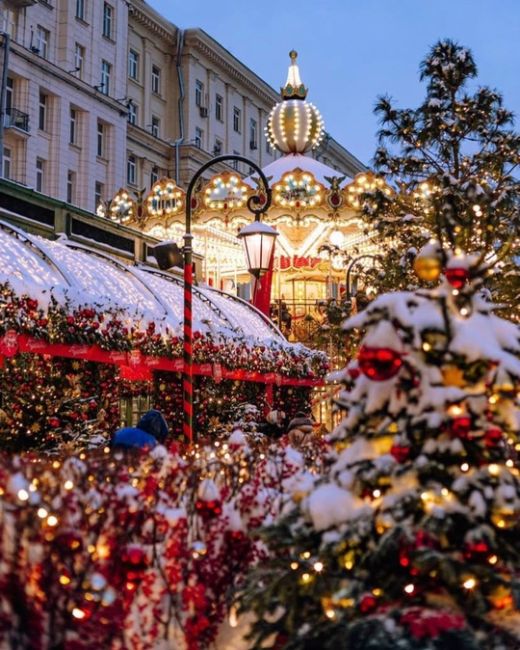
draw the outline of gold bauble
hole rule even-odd
[[[511,507],[502,505],[498,506],[494,505],[491,511],[491,521],[498,529],[511,529],[518,525],[520,514],[517,510]]]
[[[372,442],[375,450],[378,455],[384,455],[390,453],[390,450],[393,444],[394,436],[392,435],[385,435],[385,436],[374,438]]]
[[[447,365],[442,367],[441,371],[443,379],[444,385],[449,386],[453,386],[461,388],[466,386],[467,383],[462,369],[456,366],[451,365]]]
[[[294,503],[299,504],[308,494],[308,492],[301,490],[299,490],[292,493],[291,498]]]
[[[414,259],[413,267],[416,274],[421,280],[429,282],[434,282],[439,279],[442,268],[441,262],[437,257],[431,256],[421,256],[420,254]]]
[[[514,605],[514,601],[512,596],[511,589],[503,585],[500,585],[489,595],[488,600],[492,605],[494,609],[503,610],[508,609],[512,609]]]

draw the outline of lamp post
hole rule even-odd
[[[255,216],[255,222],[243,228],[238,236],[243,240],[248,264],[248,269],[257,279],[268,270],[274,247],[275,238],[278,233],[272,228],[260,222],[261,215],[269,208],[271,201],[271,192],[266,176],[258,165],[244,156],[226,154],[212,159],[200,167],[189,183],[186,195],[186,215],[183,255],[184,269],[183,368],[183,409],[184,413],[183,428],[184,436],[191,444],[194,440],[193,425],[193,370],[192,347],[193,338],[192,323],[192,294],[193,278],[192,255],[192,241],[193,237],[191,232],[192,214],[194,203],[192,196],[199,179],[208,168],[219,163],[233,161],[241,162],[246,164],[257,172],[261,180],[265,194],[262,198],[258,193],[250,196],[247,201],[247,207]],[[160,249],[163,245],[158,245],[155,249]]]

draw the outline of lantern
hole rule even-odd
[[[269,269],[274,249],[275,239],[278,235],[275,229],[263,223],[256,221],[246,226],[238,233],[238,237],[243,239],[248,271],[257,279],[266,273]]]

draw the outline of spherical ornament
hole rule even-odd
[[[491,512],[491,521],[498,529],[510,529],[519,525],[519,513],[515,508],[501,504],[502,505],[493,505]]]
[[[197,559],[204,556],[207,552],[207,548],[204,542],[203,542],[199,540],[195,540],[191,545],[191,549],[193,557]]]
[[[272,145],[284,153],[298,153],[302,154],[318,146],[324,134],[323,120],[319,111],[314,105],[300,99],[289,99],[278,103],[271,111],[268,119],[267,128],[268,137]]]
[[[464,287],[467,281],[469,276],[469,272],[467,268],[459,267],[451,267],[446,269],[445,270],[445,276],[450,285],[459,290]]]
[[[411,446],[406,445],[393,444],[390,450],[390,454],[394,457],[397,462],[402,463],[406,461],[409,456],[411,450]]]
[[[372,593],[368,593],[361,596],[359,603],[359,609],[361,613],[366,614],[374,611],[377,606],[377,599]]]
[[[435,282],[439,279],[442,268],[441,260],[435,256],[422,255],[419,253],[415,258],[413,265],[414,270],[419,279],[428,282]]]
[[[486,447],[491,448],[497,447],[501,443],[503,439],[503,433],[501,429],[497,427],[492,427],[487,429],[484,435],[484,440]]]
[[[452,436],[464,439],[468,438],[472,426],[472,422],[471,417],[466,415],[462,415],[454,418],[449,422],[449,431]]]
[[[395,376],[399,371],[403,363],[401,354],[397,351],[390,348],[376,348],[364,346],[359,350],[358,357],[358,361],[360,370],[365,376],[374,381],[385,381]]]
[[[481,562],[486,561],[490,553],[490,547],[485,541],[481,540],[474,542],[465,544],[463,549],[464,557],[469,560]]]

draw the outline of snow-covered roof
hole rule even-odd
[[[0,283],[9,282],[16,292],[37,299],[42,306],[48,305],[52,295],[61,304],[69,303],[72,308],[88,305],[101,310],[119,311],[132,320],[146,324],[152,320],[159,327],[181,334],[183,315],[183,281],[180,277],[165,273],[145,264],[131,266],[115,258],[64,238],[53,241],[29,234],[9,224],[0,221]],[[218,332],[225,337],[247,339],[252,342],[273,340],[289,345],[275,325],[252,305],[238,298],[206,286],[200,287],[193,288],[193,327],[200,332]]]
[[[269,185],[272,185],[280,180],[285,173],[293,171],[298,167],[304,171],[312,173],[316,180],[328,187],[329,184],[325,177],[342,176],[341,172],[322,163],[309,156],[301,154],[287,154],[275,160],[262,169],[267,178],[272,177]],[[252,186],[256,185],[250,176],[244,181]]]

